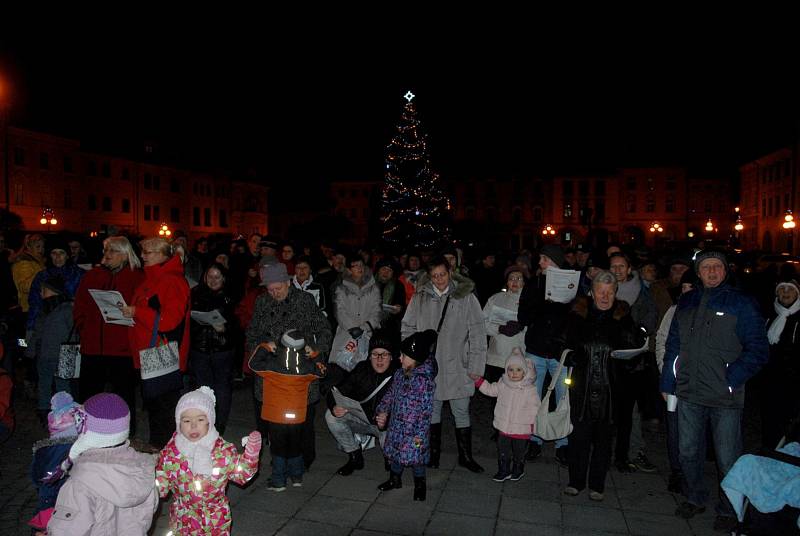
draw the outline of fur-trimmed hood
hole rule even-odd
[[[578,296],[575,300],[570,311],[586,319],[591,307],[594,307],[594,302],[592,298],[587,296]],[[626,302],[615,299],[612,309],[614,319],[618,320],[630,313],[630,307]]]

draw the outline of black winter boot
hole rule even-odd
[[[425,501],[427,488],[426,487],[426,477],[418,477],[414,476],[414,486],[413,501]]]
[[[439,468],[441,448],[441,436],[442,424],[440,423],[430,424],[430,458],[427,467],[430,468]]]
[[[464,428],[456,428],[456,434],[458,454],[458,464],[472,472],[476,473],[480,473],[484,472],[484,468],[474,461],[472,454],[471,427],[466,427]]]
[[[349,476],[356,470],[360,470],[364,468],[364,461],[361,448],[360,447],[355,451],[348,453],[348,462],[337,470],[337,474],[344,476]]]
[[[520,480],[524,475],[524,462],[513,462],[512,468],[510,476],[510,480],[515,482]]]
[[[510,468],[510,460],[506,457],[501,455],[498,460],[498,472],[491,478],[496,482],[503,482],[511,477]]]
[[[389,480],[379,485],[378,488],[381,492],[385,491],[402,488],[402,483],[401,474],[395,473],[390,470]]]

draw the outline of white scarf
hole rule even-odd
[[[189,468],[192,473],[196,475],[212,475],[213,464],[212,452],[217,439],[219,438],[219,434],[215,427],[211,426],[207,434],[202,438],[195,442],[189,441],[179,430],[176,435],[175,440],[176,446],[181,454],[186,457],[189,463]]]
[[[774,305],[774,309],[778,316],[773,321],[767,333],[768,339],[770,344],[777,344],[785,327],[787,317],[799,311],[800,311],[800,297],[788,308],[787,308],[780,304],[779,300],[776,298]]]
[[[615,296],[618,300],[627,302],[632,307],[637,300],[641,291],[641,284],[637,272],[632,272],[630,278],[618,285],[618,289]]]

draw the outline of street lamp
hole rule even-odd
[[[658,222],[655,222],[650,226],[649,231],[655,233],[662,233],[664,229],[663,228]]]
[[[57,225],[58,221],[55,216],[53,209],[48,206],[44,206],[42,210],[42,215],[40,219],[40,224],[44,225],[48,225],[48,231],[50,225]]]
[[[743,230],[744,228],[743,222],[741,216],[742,215],[737,215],[736,221],[734,227],[734,228],[737,232],[737,233]]]
[[[543,236],[548,236],[548,235],[552,236],[556,234],[556,231],[554,227],[550,224],[546,224],[542,231]]]
[[[784,229],[790,230],[795,228],[795,224],[792,212],[790,209],[787,209],[784,216],[784,221],[782,225]]]
[[[715,230],[714,227],[711,217],[710,219],[710,216],[705,225],[705,231],[707,232],[711,232]]]
[[[159,228],[158,232],[159,236],[164,237],[170,237],[172,233],[168,226],[165,222],[162,222]]]

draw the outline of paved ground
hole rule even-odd
[[[479,394],[474,400],[475,458],[487,469],[484,475],[475,475],[456,465],[455,444],[451,421],[446,421],[441,469],[428,471],[428,500],[424,503],[412,502],[412,476],[406,471],[403,489],[380,494],[375,487],[386,478],[380,453],[375,448],[366,453],[367,468],[347,478],[334,474],[346,457],[337,450],[318,412],[317,427],[318,459],[304,479],[303,487],[276,493],[266,489],[267,474],[260,474],[244,489],[231,485],[228,492],[233,506],[234,535],[302,534],[347,535],[413,534],[504,535],[523,534],[527,536],[632,534],[652,536],[712,534],[713,509],[687,523],[672,514],[680,498],[666,491],[664,434],[648,435],[651,459],[661,468],[658,474],[621,474],[612,469],[608,476],[605,502],[590,502],[585,492],[574,498],[562,495],[568,472],[554,463],[552,447],[546,447],[542,458],[527,465],[525,478],[518,482],[494,483],[489,476],[496,470],[495,445],[488,439],[490,407],[487,399]],[[16,435],[0,448],[0,535],[29,534],[25,524],[32,514],[37,499],[28,475],[32,443],[45,435],[34,416],[32,403],[17,395],[19,426]],[[252,428],[249,388],[235,390],[233,415],[225,438],[235,442]],[[166,534],[166,506],[163,502],[152,535]],[[712,482],[714,464],[708,463],[707,478]]]

